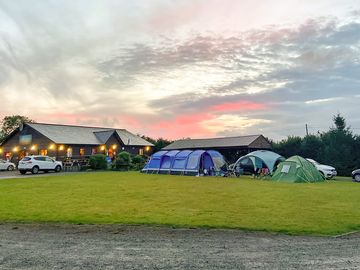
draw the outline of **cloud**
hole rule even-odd
[[[0,115],[22,113],[42,121],[124,127],[143,134],[173,138],[188,137],[202,137],[265,132],[268,137],[281,138],[292,132],[302,132],[304,123],[310,121],[318,125],[331,120],[331,115],[340,110],[348,117],[353,126],[360,125],[360,120],[355,116],[357,107],[353,100],[358,91],[360,68],[360,26],[356,10],[344,20],[340,17],[326,16],[304,19],[300,22],[274,24],[244,29],[227,31],[225,25],[244,25],[234,20],[236,13],[246,7],[253,7],[251,1],[232,1],[233,13],[222,25],[215,23],[231,11],[230,5],[220,6],[220,1],[184,1],[180,3],[165,0],[151,4],[145,1],[130,3],[114,1],[81,1],[74,3],[43,2],[35,4],[24,1],[20,4],[0,0],[0,90],[1,98]],[[272,1],[265,1],[259,8],[260,15]],[[127,11],[137,9],[136,14]],[[202,23],[206,18],[210,24]],[[286,4],[284,10],[291,8]]]

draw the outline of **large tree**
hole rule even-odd
[[[322,162],[333,165],[338,171],[339,175],[348,175],[356,166],[356,153],[355,149],[357,145],[355,137],[349,127],[347,126],[345,118],[338,114],[333,117],[333,119],[335,126],[330,128],[328,132],[321,134],[321,139],[324,146],[322,154]]]
[[[21,125],[26,122],[35,122],[35,121],[26,116],[18,115],[14,115],[10,116],[5,116],[0,122],[1,127],[0,128],[0,142],[1,142],[12,132]]]

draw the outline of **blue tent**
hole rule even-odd
[[[168,174],[191,175],[221,175],[225,172],[221,171],[227,166],[223,157],[219,152],[211,150],[206,151],[204,150],[173,150],[168,152],[162,151],[156,153],[150,158],[149,162],[145,166],[142,172],[147,173],[164,173]]]
[[[236,170],[242,169],[249,172],[254,172],[259,169],[267,168],[271,174],[273,173],[276,166],[281,162],[285,160],[285,158],[281,156],[274,152],[266,150],[258,150],[241,157],[235,162],[235,166]]]
[[[149,161],[145,166],[143,170],[145,170],[149,173],[157,173],[159,172],[163,156],[169,151],[160,151],[152,155],[150,160]]]
[[[162,156],[162,161],[161,161],[159,173],[169,174],[170,172],[170,170],[177,154],[181,151],[177,150],[173,150],[168,152]]]

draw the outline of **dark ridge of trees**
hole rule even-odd
[[[146,136],[140,136],[144,139],[148,141],[153,144],[154,144],[154,152],[160,151],[161,149],[174,142],[174,141],[162,138],[154,139],[150,137]]]
[[[289,157],[295,155],[299,155],[308,158],[314,159],[321,163],[333,166],[337,169],[339,175],[349,176],[354,169],[360,168],[360,136],[354,135],[349,126],[347,126],[345,118],[339,114],[338,114],[333,117],[334,126],[330,127],[329,131],[317,134],[318,135],[309,135],[304,137],[290,136],[286,139],[279,142],[273,143],[273,150],[285,157]]]

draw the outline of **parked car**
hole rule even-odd
[[[4,160],[0,159],[0,170],[14,171],[12,170],[16,169],[16,165],[14,163]]]
[[[310,162],[316,167],[319,172],[323,174],[326,179],[330,179],[336,176],[337,176],[337,172],[335,168],[331,166],[321,164],[316,161],[312,159],[306,159]]]
[[[25,174],[27,172],[33,172],[31,173],[36,174],[40,171],[49,172],[47,171],[51,171],[60,172],[63,168],[63,163],[47,156],[35,155],[33,156],[25,156],[19,163],[18,168],[21,174]]]
[[[352,173],[352,177],[355,182],[360,182],[360,169],[356,169],[358,170],[354,170]]]

